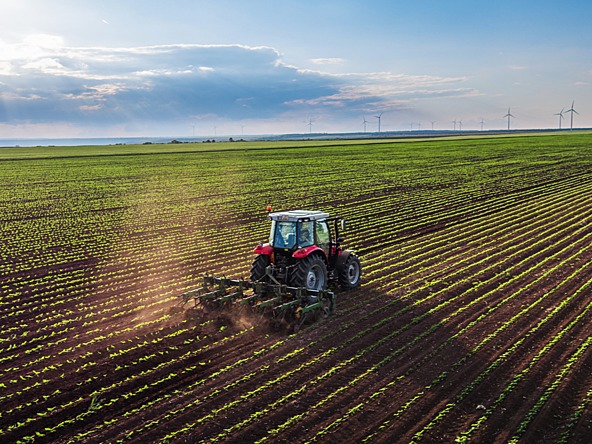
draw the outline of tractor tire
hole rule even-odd
[[[270,264],[270,259],[268,255],[264,254],[260,254],[254,260],[251,268],[250,279],[253,282],[259,281],[264,282],[268,282],[269,278],[266,274],[266,269]]]
[[[327,273],[327,268],[324,260],[319,255],[311,255],[297,262],[290,276],[289,282],[291,287],[303,287],[312,290],[326,290],[328,278]]]
[[[347,290],[355,288],[359,285],[360,281],[361,273],[361,265],[359,259],[355,254],[351,253],[346,260],[343,265],[338,271],[338,275],[339,285],[342,290]]]

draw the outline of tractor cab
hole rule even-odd
[[[325,211],[291,210],[282,212],[268,213],[268,219],[272,221],[268,243],[262,243],[253,251],[257,255],[251,270],[251,280],[256,281],[270,279],[278,283],[282,282],[295,287],[303,287],[315,290],[324,290],[330,281],[338,283],[342,288],[355,288],[359,283],[361,268],[358,258],[353,252],[341,248],[342,240],[339,236],[339,229],[345,229],[344,219],[337,217],[331,217]]]
[[[273,213],[268,216],[272,221],[269,240],[270,246],[288,251],[310,247],[316,245],[323,250],[326,256],[329,256],[330,250],[331,236],[327,222],[329,214],[319,211],[307,211],[297,210],[278,213]]]

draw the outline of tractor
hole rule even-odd
[[[248,306],[255,310],[269,313],[274,324],[289,324],[291,331],[297,331],[307,319],[330,316],[336,309],[336,295],[333,289],[350,290],[360,285],[361,265],[356,253],[341,247],[340,231],[345,230],[345,220],[339,217],[331,217],[328,213],[320,211],[296,210],[272,213],[268,206],[268,218],[272,223],[268,242],[259,244],[254,250],[255,258],[251,267],[249,280],[241,279],[237,280],[205,275],[202,287],[181,294],[184,304],[191,299],[203,306],[220,308],[232,305]]]
[[[268,217],[272,221],[269,242],[256,247],[254,251],[257,255],[251,269],[251,281],[271,281],[277,284],[283,283],[293,287],[302,287],[312,290],[325,290],[329,283],[333,283],[344,291],[359,286],[361,271],[359,258],[351,250],[344,250],[341,246],[343,240],[339,235],[339,228],[345,230],[345,220],[338,217],[331,218],[328,213],[317,211],[294,210],[284,212],[270,213]]]

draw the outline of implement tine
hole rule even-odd
[[[206,308],[222,308],[232,305],[236,307],[244,307],[247,303],[252,310],[259,313],[262,317],[271,316],[273,325],[289,325],[297,332],[304,324],[306,319],[318,319],[318,312],[322,313],[325,318],[336,311],[336,295],[330,290],[314,290],[303,287],[294,287],[272,280],[264,282],[260,281],[251,281],[242,277],[236,280],[230,279],[225,276],[218,277],[204,273],[201,286],[181,294],[183,305],[193,297],[196,305],[199,303]]]

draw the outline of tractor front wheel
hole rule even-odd
[[[264,254],[260,254],[254,259],[251,269],[250,280],[253,282],[260,281],[267,282],[270,280],[266,274],[266,269],[270,264],[270,257]]]
[[[317,255],[312,255],[300,260],[296,265],[293,270],[290,277],[290,285],[294,287],[303,287],[312,290],[325,290],[327,283],[327,268],[323,259]]]

